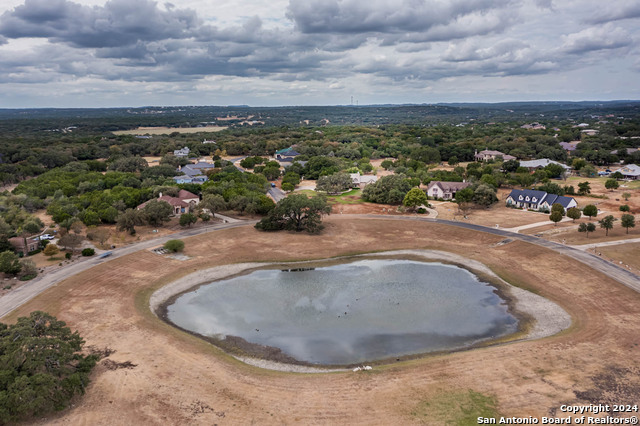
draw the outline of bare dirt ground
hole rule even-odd
[[[146,157],[142,157],[147,163],[149,167],[159,165],[159,163],[162,157],[158,156],[144,156]]]
[[[97,366],[86,394],[69,411],[36,422],[51,424],[326,424],[444,424],[448,417],[435,403],[474,391],[496,400],[496,409],[505,416],[544,416],[558,412],[562,403],[588,404],[614,400],[618,403],[637,403],[640,366],[640,295],[576,261],[546,249],[519,241],[496,246],[502,237],[437,224],[394,220],[353,218],[333,214],[326,222],[326,230],[320,237],[290,233],[259,233],[249,226],[196,236],[186,240],[187,261],[168,259],[145,250],[94,267],[51,288],[11,314],[7,321],[36,309],[46,310],[66,321],[86,339],[88,345],[113,348],[116,352]],[[449,251],[482,262],[504,279],[560,304],[574,318],[572,328],[558,335],[534,341],[518,342],[397,363],[369,371],[308,375],[267,371],[243,364],[205,342],[161,322],[148,309],[149,296],[159,287],[198,269],[239,262],[308,260],[363,252],[414,248]],[[136,367],[116,368],[128,361]]]

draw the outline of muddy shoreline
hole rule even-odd
[[[468,270],[484,282],[494,287],[494,292],[504,300],[508,307],[508,312],[518,319],[518,331],[509,335],[493,339],[489,338],[464,347],[449,350],[408,355],[378,360],[366,363],[373,365],[379,365],[453,352],[464,351],[479,347],[496,345],[510,342],[536,339],[553,335],[571,326],[571,318],[563,309],[553,302],[535,294],[511,285],[500,278],[482,263],[452,253],[433,250],[398,250],[378,253],[373,253],[320,260],[299,262],[245,263],[226,265],[201,270],[187,275],[159,289],[152,294],[149,300],[150,309],[158,317],[172,326],[210,342],[236,358],[248,364],[272,370],[307,373],[339,371],[356,366],[354,365],[343,366],[316,365],[294,359],[277,348],[255,344],[235,336],[227,336],[223,339],[198,334],[177,326],[167,318],[167,308],[182,294],[193,291],[201,286],[211,282],[247,274],[258,269],[312,268],[368,258],[373,259],[400,259],[438,262],[454,265]]]

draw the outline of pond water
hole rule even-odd
[[[465,269],[440,263],[390,259],[377,259],[320,267],[311,270],[285,271],[269,269],[257,270],[248,274],[203,285],[196,290],[181,295],[167,309],[167,319],[182,328],[206,336],[223,339],[227,336],[241,337],[250,343],[278,348],[297,360],[314,364],[343,365],[420,353],[461,348],[482,340],[495,338],[516,332],[518,327],[517,319],[507,312],[508,306],[496,293],[494,287],[479,281],[477,277]]]

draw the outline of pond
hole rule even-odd
[[[365,260],[304,270],[259,269],[246,274],[203,285],[179,296],[166,307],[166,319],[184,329],[222,342],[235,339],[254,346],[277,348],[289,357],[304,363],[328,365],[345,365],[422,353],[463,348],[485,340],[512,334],[518,330],[518,321],[508,310],[506,302],[498,296],[496,288],[481,281],[466,269],[442,263],[392,259]]]

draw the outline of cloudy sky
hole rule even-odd
[[[0,0],[0,107],[93,107],[163,105],[223,105],[246,104],[253,106],[350,104],[352,96],[360,105],[378,103],[489,102],[524,100],[591,100],[640,99],[640,0],[328,0],[176,0],[171,3],[137,0]]]

